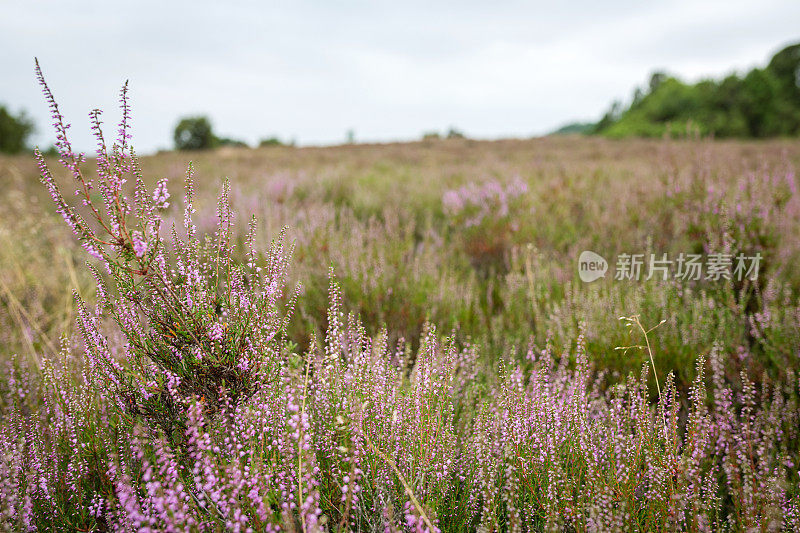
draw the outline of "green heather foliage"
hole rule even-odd
[[[595,132],[615,138],[635,136],[654,137],[691,134],[710,135],[717,137],[753,137],[800,136],[800,86],[798,75],[800,71],[800,44],[796,44],[779,51],[766,67],[753,69],[742,77],[733,74],[721,80],[705,80],[692,85],[662,73],[653,74],[647,92],[637,89],[631,105],[623,110],[617,103],[596,126]]]
[[[613,142],[600,138],[365,146],[198,152],[187,173],[178,153],[136,158],[131,149],[126,87],[118,137],[108,144],[100,131],[100,111],[90,115],[99,146],[90,164],[72,149],[54,99],[38,73],[55,121],[60,164],[37,152],[37,165],[21,156],[0,159],[4,211],[0,216],[0,518],[4,530],[133,531],[792,531],[800,529],[800,381],[798,373],[800,338],[800,197],[796,172],[800,151],[795,142],[758,143],[662,140]],[[761,253],[764,261],[756,279],[616,280],[579,281],[576,256],[589,248],[612,262],[618,253]],[[224,169],[231,174],[217,197],[207,191]],[[657,91],[670,84],[669,78],[655,77]],[[30,184],[38,170],[45,187]]]

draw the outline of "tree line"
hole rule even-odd
[[[611,137],[644,137],[681,136],[688,133],[706,136],[744,138],[759,138],[800,135],[800,43],[785,47],[773,56],[766,67],[753,69],[743,76],[732,74],[720,80],[706,79],[692,85],[659,70],[652,74],[646,87],[636,89],[628,106],[616,100],[598,122],[569,123],[554,134],[598,134]],[[210,121],[205,115],[180,118],[173,132],[174,147],[179,150],[198,150],[226,146],[248,146],[243,141],[215,135]],[[34,123],[24,112],[14,113],[0,104],[0,153],[16,153],[30,149],[28,141],[35,130]],[[259,146],[283,145],[283,141],[274,136],[260,140]],[[447,138],[464,135],[452,129]],[[350,131],[347,142],[353,142],[353,135]]]
[[[617,100],[597,123],[571,123],[554,133],[600,134],[611,137],[643,137],[680,136],[688,133],[725,138],[759,138],[800,135],[800,43],[784,48],[773,56],[766,67],[753,69],[744,75],[731,74],[721,80],[707,79],[694,84],[686,83],[663,72],[653,72],[646,88],[636,88],[630,103],[627,107]]]

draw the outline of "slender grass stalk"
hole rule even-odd
[[[428,527],[430,532],[436,531],[437,530],[432,523],[424,509],[413,491],[413,490],[400,471],[393,459],[388,456],[374,445],[365,431],[364,435],[365,439],[372,450],[384,460],[398,477],[406,492],[415,508]]]
[[[628,317],[620,317],[620,320],[626,321],[629,327],[636,326],[642,333],[645,340],[645,346],[637,345],[622,347],[616,347],[615,349],[625,352],[630,349],[639,349],[646,350],[654,375],[655,382],[657,387],[659,405],[663,399],[654,359],[653,352],[649,340],[649,333],[651,332],[666,322],[666,319],[662,319],[659,323],[649,329],[645,329],[640,320],[640,315],[636,314]],[[666,438],[667,425],[664,416],[661,416],[665,429],[665,436]]]

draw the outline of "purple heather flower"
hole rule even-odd
[[[135,255],[140,258],[144,256],[147,250],[147,243],[143,239],[141,232],[134,232],[132,235],[133,243],[133,247]]]
[[[170,198],[170,194],[167,188],[167,178],[163,178],[159,180],[153,193],[153,200],[154,204],[157,209],[165,209],[169,207],[168,199]]]

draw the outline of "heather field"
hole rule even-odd
[[[0,157],[0,512],[6,530],[148,531],[771,531],[800,529],[800,373],[800,192],[798,141],[631,140],[561,137],[487,142],[460,139],[319,148],[233,148],[132,157],[127,119],[83,162],[71,149],[56,115],[62,157]],[[588,249],[609,261],[606,277],[587,283],[579,277],[579,255]],[[686,277],[678,257],[701,255],[705,271]],[[760,257],[757,271],[736,272],[739,257]],[[639,253],[644,259],[640,275],[617,268]],[[673,261],[651,275],[651,257]]]

